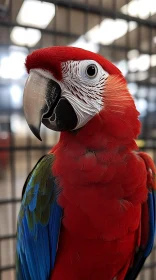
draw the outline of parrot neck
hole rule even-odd
[[[140,128],[137,116],[133,112],[126,110],[127,120],[124,116],[118,115],[116,111],[114,113],[104,108],[82,128],[76,131],[68,132],[61,132],[60,139],[57,145],[53,148],[51,152],[54,153],[56,159],[53,168],[53,172],[54,176],[59,178],[61,186],[67,186],[70,182],[72,185],[77,184],[77,179],[82,185],[94,183],[100,180],[103,184],[110,180],[115,172],[117,172],[117,164],[120,168],[121,163],[125,166],[125,158],[130,152],[138,149],[135,140]]]
[[[62,132],[60,138],[59,145],[65,149],[67,149],[74,153],[79,153],[79,150],[87,151],[91,151],[95,152],[100,150],[105,151],[111,153],[115,151],[121,150],[125,150],[125,152],[137,149],[137,146],[134,139],[136,139],[140,132],[140,122],[138,119],[139,114],[135,106],[134,101],[131,96],[127,88],[126,82],[121,78],[115,75],[112,75],[108,77],[103,97],[104,101],[103,109],[98,113],[85,125],[81,128],[77,130],[69,132]]]
[[[74,153],[79,153],[79,149],[85,153],[85,151],[105,151],[111,153],[119,150],[120,149],[127,151],[134,150],[138,149],[138,148],[134,140],[137,136],[133,132],[131,128],[127,125],[125,121],[122,122],[120,118],[119,121],[115,116],[114,121],[112,117],[111,123],[106,119],[110,117],[109,115],[105,115],[105,118],[99,113],[90,121],[82,128],[76,131],[68,132],[62,132],[60,138],[58,145],[63,148],[67,149]]]

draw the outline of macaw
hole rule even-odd
[[[24,111],[26,119],[32,132],[41,140],[40,131],[41,122],[51,130],[60,131],[60,140],[51,151],[40,159],[26,180],[22,194],[22,200],[17,225],[16,266],[17,280],[132,280],[136,278],[153,246],[154,240],[155,219],[154,198],[153,191],[155,187],[155,167],[151,158],[145,153],[139,152],[135,140],[139,134],[140,128],[139,114],[136,108],[132,97],[129,92],[125,78],[117,67],[100,55],[79,48],[58,46],[36,50],[26,58],[26,68],[29,75],[24,90]]]

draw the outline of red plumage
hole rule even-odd
[[[128,91],[126,83],[120,71],[111,63],[99,55],[84,50],[66,47],[54,47],[37,51],[28,57],[26,64],[28,72],[33,68],[41,68],[52,72],[55,77],[60,80],[62,79],[60,64],[64,61],[73,60],[92,59],[97,61],[110,75],[106,81],[103,98],[104,98],[104,108],[91,120],[86,125],[76,132],[62,132],[59,143],[52,151],[55,155],[55,161],[52,171],[62,189],[58,202],[64,209],[64,217],[63,217],[58,250],[55,267],[51,279],[54,280],[96,280],[111,280],[115,279],[120,280],[124,279],[128,269],[132,265],[135,253],[140,243],[141,227],[141,209],[143,202],[147,201],[148,189],[153,187],[153,182],[151,170],[154,172],[155,168],[151,160],[144,154],[137,151],[138,148],[134,140],[138,135],[140,131],[140,123],[138,119],[138,114],[132,98]],[[145,235],[144,239],[146,243],[147,238]]]
[[[65,46],[67,47],[55,46],[57,47],[52,47],[41,49],[35,51],[27,57],[26,62],[26,67],[28,72],[28,74],[31,69],[37,68],[41,68],[50,72],[59,80],[61,80],[62,76],[61,67],[61,63],[67,61],[72,60],[76,61],[77,60],[84,60],[91,59],[96,61],[110,74],[117,74],[122,76],[122,75],[119,69],[109,61],[100,55],[89,51],[84,50],[80,48],[70,47]]]
[[[58,202],[65,209],[57,259],[56,264],[52,278],[54,280],[67,279],[74,280],[79,279],[90,280],[94,279],[103,280],[112,280],[115,276],[119,280],[123,280],[129,267],[133,260],[135,253],[140,241],[140,232],[141,204],[147,200],[147,176],[146,167],[143,158],[136,152],[137,148],[136,144],[134,140],[138,135],[140,127],[138,116],[133,100],[129,94],[125,84],[117,76],[110,76],[107,82],[104,96],[105,104],[105,108],[77,133],[67,132],[61,133],[60,141],[55,152],[56,159],[53,169],[54,175],[58,178],[59,184],[63,189]]]

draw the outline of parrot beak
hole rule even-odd
[[[38,69],[34,69],[30,71],[25,87],[24,92],[23,102],[24,106],[24,113],[28,124],[30,128],[33,133],[38,139],[42,141],[40,134],[40,130],[41,122],[50,129],[57,131],[62,131],[71,130],[75,128],[77,124],[77,117],[75,112],[69,102],[65,97],[61,97],[61,88],[58,82],[47,74],[48,72]]]

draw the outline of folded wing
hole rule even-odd
[[[62,210],[57,203],[57,197],[60,191],[52,174],[52,167],[54,159],[54,154],[49,154],[41,158],[33,170],[28,177],[24,186],[22,202],[18,218],[17,233],[16,258],[16,280],[27,280],[31,279],[40,280],[45,280],[49,279],[50,274],[54,266],[58,243],[62,216]]]

